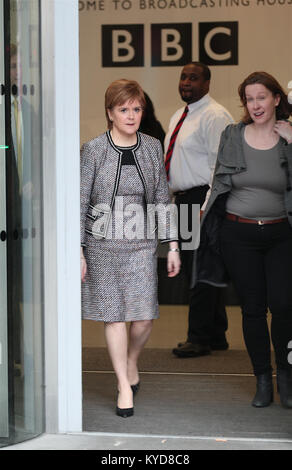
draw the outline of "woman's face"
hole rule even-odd
[[[108,108],[108,115],[112,122],[112,128],[114,132],[122,137],[129,137],[135,134],[139,128],[142,116],[143,111],[140,102],[136,99],[132,100],[127,100],[124,104],[115,106],[114,108],[110,110]]]
[[[280,96],[278,95],[274,96],[272,92],[263,85],[261,84],[253,84],[251,85],[247,85],[245,89],[246,102],[246,106],[251,118],[255,124],[259,124],[261,125],[266,124],[276,119],[276,107],[280,101]]]

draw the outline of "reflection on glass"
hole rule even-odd
[[[1,85],[0,108],[0,436],[6,439],[9,435],[8,398],[8,340],[7,317],[7,260],[6,255],[7,253],[6,244],[7,235],[6,224],[6,148],[7,150],[5,131],[5,102],[4,98],[5,88],[4,47],[0,52],[0,81]],[[0,0],[0,42],[4,45],[4,28],[3,5],[3,0]]]
[[[9,369],[10,380],[9,393],[10,428],[9,443],[21,441],[39,434],[43,432],[43,384],[42,289],[42,261],[41,238],[42,219],[41,166],[41,104],[39,48],[39,0],[15,0],[10,2],[10,43],[6,48],[10,56],[10,75],[11,93],[10,122],[5,121],[10,131],[10,147],[8,152],[6,205],[7,209],[7,283]],[[7,440],[0,439],[0,445],[7,445]]]

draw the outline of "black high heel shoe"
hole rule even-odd
[[[130,417],[134,415],[134,407],[130,408],[119,408],[117,405],[116,410],[117,417],[118,416],[125,418]]]
[[[130,417],[134,415],[134,407],[128,408],[120,408],[117,404],[116,408],[116,412],[117,416],[119,416],[125,418]],[[119,392],[118,390],[118,394],[119,396]],[[117,400],[118,402],[118,398],[117,396]]]
[[[140,386],[140,380],[139,382],[133,385],[131,385],[132,393],[133,391],[133,396],[135,396],[139,390]]]

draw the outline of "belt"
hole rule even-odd
[[[179,191],[172,193],[176,196],[179,195],[183,195],[190,191],[191,190],[187,190],[183,191]]]
[[[203,185],[201,186],[197,186],[187,189],[188,190],[177,191],[173,193],[176,197],[178,195],[183,195],[188,193],[197,191],[202,189],[203,188],[209,189],[209,186],[207,185]]]
[[[269,220],[259,220],[244,218],[230,213],[226,213],[226,217],[229,221],[230,220],[242,223],[247,223],[260,225],[271,224],[280,223],[288,220],[288,218],[287,217]]]

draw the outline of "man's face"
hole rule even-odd
[[[180,77],[179,86],[179,92],[182,100],[189,104],[193,103],[201,99],[204,95],[208,93],[210,81],[205,79],[203,75],[203,69],[199,66],[192,64],[187,64],[183,69]]]

